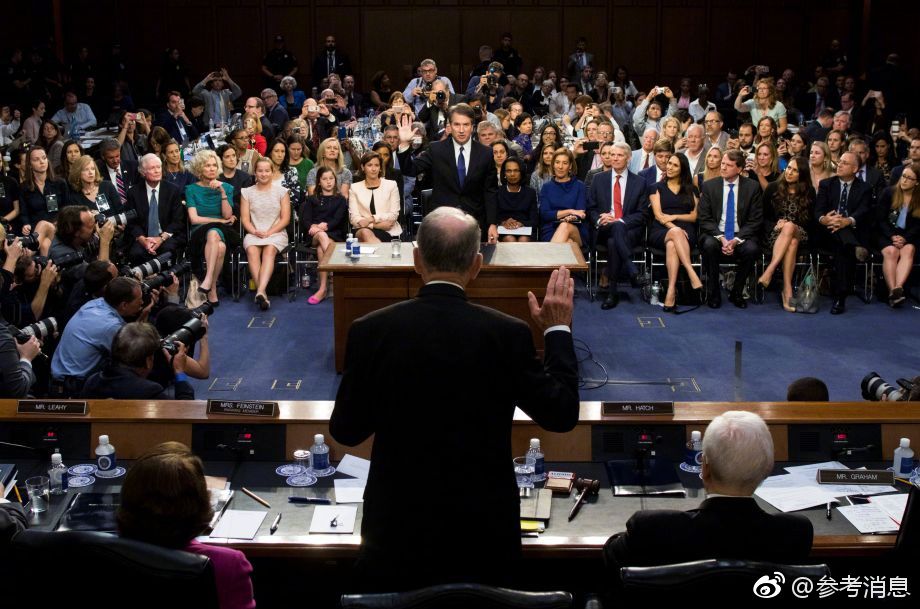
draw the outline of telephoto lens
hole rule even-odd
[[[114,220],[116,226],[125,226],[128,221],[138,218],[136,210],[128,210],[128,211],[108,216],[101,213],[95,215],[95,219],[98,226],[101,227],[110,219]]]
[[[166,252],[149,261],[128,269],[126,274],[141,280],[149,276],[159,273],[168,268],[172,258],[172,252]]]
[[[200,319],[203,314],[209,316],[213,314],[214,309],[211,303],[207,301],[198,306],[188,311],[196,318]]]
[[[23,248],[35,251],[39,250],[39,240],[37,234],[31,233],[28,235],[18,237]],[[12,243],[18,238],[14,235],[7,234],[7,239],[8,243]]]
[[[862,396],[865,400],[876,401],[902,401],[906,399],[909,392],[891,385],[881,378],[877,372],[871,372],[862,379],[861,386]]]
[[[50,317],[24,327],[20,329],[16,337],[17,342],[23,344],[29,340],[33,336],[41,340],[45,340],[48,336],[52,336],[57,333],[58,325],[56,318]]]
[[[201,320],[197,318],[188,321],[176,331],[161,340],[161,347],[169,353],[174,355],[179,352],[177,343],[181,343],[188,346],[202,338],[206,334],[206,329]]]
[[[191,262],[187,259],[179,263],[178,263],[171,268],[171,272],[178,277],[190,271],[191,267]]]
[[[72,251],[67,253],[52,259],[52,260],[57,267],[62,270],[77,266],[85,261],[83,253],[79,251]]]

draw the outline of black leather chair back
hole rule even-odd
[[[904,559],[915,561],[920,558],[920,488],[911,486],[907,503],[901,522],[895,548],[895,553],[898,559]]]
[[[218,608],[217,592],[212,565],[208,556],[164,548],[103,533],[70,531],[62,532],[47,532],[26,530],[15,536],[8,550],[14,559],[10,565],[13,572],[3,602],[4,607],[33,609],[69,607],[87,607],[114,602],[115,606],[141,608]]]
[[[572,606],[572,595],[567,592],[530,592],[487,586],[479,584],[447,584],[399,593],[387,593],[343,595],[340,602],[343,609],[532,609],[566,609]]]

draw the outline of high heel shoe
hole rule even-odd
[[[785,294],[782,294],[782,304],[783,308],[786,312],[790,312],[795,313],[797,309],[791,304],[792,296],[788,300]]]
[[[676,303],[675,305],[667,306],[668,305],[663,305],[662,310],[664,313],[671,313],[675,314],[679,311],[678,310]]]
[[[765,290],[769,288],[770,283],[770,279],[765,279],[765,275],[762,275],[758,280],[758,284]]]
[[[257,294],[255,298],[256,303],[262,311],[268,310],[269,306],[270,306],[265,296],[261,294]]]

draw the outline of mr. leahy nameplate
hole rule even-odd
[[[71,400],[46,400],[27,399],[23,400],[19,400],[17,406],[17,414],[80,415],[86,415],[88,411],[87,401]]]
[[[254,416],[275,417],[278,411],[276,402],[254,401],[235,401],[219,400],[209,399],[207,406],[207,414],[243,415],[250,416]]]
[[[894,472],[885,470],[860,470],[819,469],[817,473],[817,481],[821,484],[838,484],[879,485],[890,486],[895,484]]]
[[[641,402],[627,401],[606,401],[602,403],[602,416],[609,417],[644,415],[674,415],[674,403],[671,401],[645,401]]]

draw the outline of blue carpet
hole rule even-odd
[[[854,297],[848,298],[846,315],[830,316],[830,300],[822,299],[818,315],[784,313],[775,292],[768,292],[765,303],[739,310],[726,301],[718,311],[704,307],[681,316],[667,315],[640,300],[636,290],[621,290],[621,303],[615,310],[601,311],[599,302],[590,303],[581,289],[576,300],[574,335],[606,369],[611,384],[588,390],[606,377],[601,367],[586,359],[580,368],[587,387],[581,390],[581,400],[784,401],[787,384],[800,376],[816,376],[826,381],[833,401],[860,401],[859,380],[873,369],[892,383],[899,377],[912,377],[920,373],[920,357],[917,347],[920,330],[920,312],[909,300],[902,309],[893,310],[878,301],[867,305]],[[212,374],[209,380],[195,382],[198,399],[333,400],[340,377],[334,372],[332,299],[311,307],[301,290],[295,303],[274,296],[271,311],[262,314],[249,299],[235,303],[226,296],[211,319]],[[741,342],[741,382],[735,382],[735,341]],[[580,348],[579,358],[586,358],[587,352]]]

